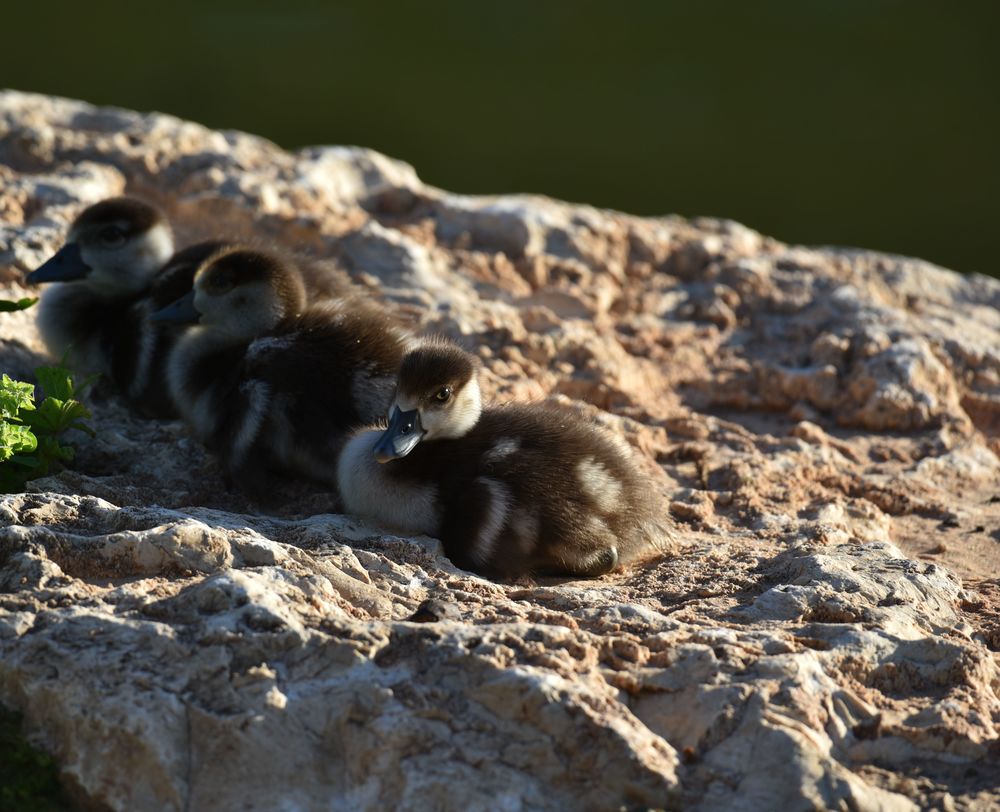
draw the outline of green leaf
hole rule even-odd
[[[91,413],[87,407],[78,401],[73,400],[65,403],[62,412],[62,419],[60,432],[76,429],[91,434],[91,436],[95,436],[92,430],[81,421],[91,417]]]
[[[39,390],[44,390],[46,397],[36,405],[34,401],[34,387],[30,384],[13,380],[6,375],[0,377],[0,477],[0,492],[21,492],[28,480],[46,476],[52,468],[71,461],[75,454],[74,448],[59,443],[58,436],[69,430],[79,430],[95,436],[94,432],[84,421],[92,415],[86,406],[74,398],[75,388],[71,374],[64,366],[37,368]],[[91,378],[84,382],[84,387],[93,382]]]
[[[66,401],[72,399],[75,393],[71,373],[63,366],[55,367],[40,367],[35,370],[38,381],[46,396]]]
[[[29,454],[37,449],[37,439],[28,426],[10,423],[3,420],[0,424],[0,462],[6,462],[16,455]]]
[[[27,309],[38,302],[39,298],[27,298],[27,297],[15,301],[9,300],[0,300],[0,312],[13,312]]]
[[[62,446],[54,436],[43,436],[38,438],[39,445],[37,454],[40,464],[39,469],[31,475],[33,479],[48,474],[51,463],[55,462],[72,460],[74,456],[74,450],[68,446]]]
[[[62,445],[54,438],[46,438],[44,450],[43,464],[47,465],[52,462],[57,461],[67,462],[72,460],[75,456],[75,451],[72,447]]]
[[[32,384],[11,379],[8,375],[4,374],[0,378],[0,418],[7,419],[16,419],[21,411],[34,409],[34,388]]]
[[[93,438],[97,436],[97,432],[85,423],[81,421],[75,421],[67,427],[67,430],[76,430],[84,433]]]
[[[73,428],[81,428],[74,423],[92,416],[89,411],[81,402],[74,400],[63,401],[57,398],[49,398],[45,399],[35,411],[23,417],[25,421],[36,433],[52,435],[58,434]]]
[[[35,433],[50,435],[58,432],[61,420],[63,401],[53,397],[48,397],[32,412],[23,416],[24,422],[30,426]]]

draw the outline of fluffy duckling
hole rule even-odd
[[[639,555],[663,548],[666,538],[658,519],[653,493],[624,442],[562,407],[550,404],[510,405],[483,409],[477,380],[478,360],[454,345],[432,341],[410,350],[402,361],[387,430],[366,430],[353,437],[345,447],[338,464],[338,486],[347,511],[371,518],[403,532],[427,534],[441,539],[447,556],[460,567],[491,576],[510,577],[530,573],[596,577]]]
[[[195,272],[206,259],[227,247],[230,243],[219,240],[208,240],[188,247],[177,252],[153,280],[147,297],[136,303],[130,312],[139,325],[140,339],[135,355],[136,363],[131,366],[124,362],[119,363],[114,380],[125,393],[134,407],[147,417],[169,419],[179,417],[167,387],[167,366],[171,350],[181,332],[176,325],[153,322],[151,315],[191,291]],[[128,346],[120,343],[114,347],[115,358],[127,357]]]
[[[264,498],[276,472],[292,472],[335,484],[336,455],[349,432],[383,415],[394,390],[396,372],[410,335],[380,307],[362,298],[353,287],[343,289],[340,297],[308,306],[302,265],[285,255],[248,248],[225,250],[209,258],[196,273],[191,294],[153,317],[198,323],[177,342],[169,364],[168,383],[174,401],[199,438],[217,454],[238,486],[258,498]]]
[[[157,299],[157,287],[164,284],[172,294],[167,277],[176,282],[187,278],[187,286],[199,261],[219,247],[219,243],[203,243],[173,255],[173,235],[164,214],[144,202],[124,196],[104,200],[85,209],[71,225],[65,244],[56,254],[27,277],[28,283],[56,283],[44,290],[39,308],[38,327],[52,356],[67,357],[72,366],[85,373],[101,373],[140,411],[150,416],[172,416],[173,412],[163,384],[162,365],[169,338],[161,330],[150,326],[147,318]]]
[[[51,353],[59,358],[71,347],[74,362],[87,372],[110,373],[115,361],[112,357],[119,333],[130,334],[135,327],[126,316],[129,308],[146,293],[153,280],[173,254],[173,238],[168,222],[158,210],[140,201],[125,197],[104,200],[85,209],[71,225],[65,244],[57,253],[27,277],[29,283],[59,282],[44,291],[39,308],[38,327]]]

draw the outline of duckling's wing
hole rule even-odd
[[[318,307],[311,309],[267,338],[259,340],[252,345],[251,373],[299,399],[307,399],[330,412],[330,420],[356,422],[374,417],[366,405],[372,391],[381,396],[377,414],[382,415],[391,396],[395,374],[400,362],[405,335],[391,318],[366,303],[355,306]],[[368,393],[362,398],[358,392]]]

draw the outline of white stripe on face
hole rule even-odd
[[[425,439],[459,438],[468,433],[477,423],[482,411],[480,387],[474,377],[454,395],[452,405],[439,408],[425,408],[420,411],[421,424],[425,432]]]

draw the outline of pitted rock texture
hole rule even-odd
[[[274,516],[227,490],[218,469],[181,424],[140,420],[100,389],[90,400],[96,437],[77,436],[73,467],[0,499],[0,701],[23,713],[30,738],[55,754],[67,781],[89,805],[114,809],[317,809],[490,810],[668,808],[704,810],[998,808],[1000,563],[1000,284],[986,277],[963,277],[916,260],[857,251],[790,247],[730,221],[639,218],[530,196],[466,197],[427,187],[407,165],[361,148],[314,148],[291,154],[248,134],[215,132],[175,119],[8,91],[0,97],[0,297],[32,295],[22,277],[58,248],[69,222],[87,204],[122,191],[144,196],[166,209],[182,243],[217,235],[251,235],[334,258],[427,330],[455,337],[484,360],[486,395],[497,400],[566,399],[600,419],[639,450],[678,542],[677,553],[594,581],[531,580],[495,584],[453,568],[432,538],[402,539],[339,513],[335,496],[291,482]],[[0,315],[1,371],[27,380],[45,355],[30,311]]]

